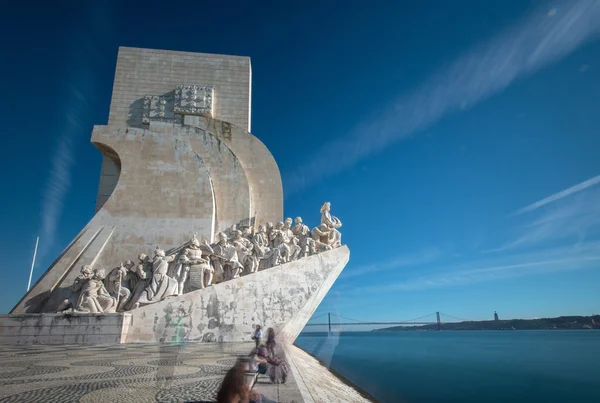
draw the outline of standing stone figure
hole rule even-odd
[[[190,282],[189,280],[191,290],[202,289],[211,285],[213,277],[214,270],[208,260],[203,258],[203,252],[195,232],[188,247],[184,250],[179,259],[180,263],[177,270],[179,284],[178,291],[178,295],[182,295],[185,282],[189,272]],[[205,246],[211,247],[205,242]]]
[[[320,210],[321,214],[321,224],[326,226],[330,229],[329,236],[329,240],[328,244],[333,248],[341,246],[341,234],[338,230],[342,225],[341,221],[336,217],[331,215],[330,212],[331,206],[330,202],[324,202]]]
[[[285,222],[284,220],[283,230],[288,240],[287,245],[290,250],[290,256],[288,261],[292,261],[298,259],[300,256],[302,249],[299,243],[299,239],[295,235],[291,228],[293,223],[292,218],[286,218]]]
[[[138,257],[138,263],[133,270],[132,283],[134,283],[132,291],[132,295],[129,302],[125,307],[126,310],[136,309],[140,305],[139,300],[144,292],[150,281],[152,276],[152,272],[151,263],[148,256],[142,253]]]
[[[108,291],[105,286],[104,281],[106,277],[105,269],[98,269],[100,270],[95,270],[95,272],[90,283],[93,282],[96,288],[95,302],[97,303],[96,311],[90,309],[94,308],[88,308],[92,312],[102,312],[109,313],[116,312],[117,304],[117,298],[112,296]]]
[[[281,257],[279,250],[275,248],[271,248],[269,238],[267,234],[265,226],[259,225],[257,233],[253,237],[254,250],[259,260],[259,270],[266,269],[278,265],[280,261]]]
[[[122,263],[119,267],[112,270],[105,281],[105,287],[110,295],[117,299],[118,303],[117,307],[117,311],[122,311],[132,295],[129,282],[131,277],[135,274],[130,271],[135,265],[133,261],[129,261]]]
[[[165,251],[157,247],[155,250],[155,255],[152,262],[152,277],[137,302],[138,304],[143,305],[151,304],[162,300],[166,298],[177,294],[178,288],[178,284],[177,280],[167,275],[169,264],[174,261],[174,256],[166,256]]]
[[[254,246],[250,240],[244,237],[242,231],[237,230],[233,232],[234,234],[233,244],[236,248],[237,253],[239,261],[244,268],[244,274],[248,274],[253,273],[257,270],[258,262],[253,250]]]
[[[304,224],[301,217],[295,217],[295,224],[292,230],[294,235],[299,241],[298,243],[301,249],[299,257],[305,257],[311,254],[314,249],[314,244],[309,227]]]
[[[274,247],[273,241],[271,237],[271,235],[274,229],[274,226],[272,222],[267,222],[265,225],[265,231],[267,235],[267,239],[269,242],[269,247],[272,248]]]
[[[272,229],[269,237],[273,248],[278,249],[281,255],[281,259],[284,264],[290,260],[290,247],[288,246],[289,240],[287,236],[287,232],[284,228],[284,222],[278,222]]]
[[[242,264],[239,262],[236,247],[232,244],[228,242],[228,239],[225,233],[222,232],[217,235],[218,239],[218,243],[213,248],[214,253],[213,258],[216,272],[222,276],[223,281],[232,280],[230,279],[238,278],[243,268]]]

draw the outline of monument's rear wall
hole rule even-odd
[[[120,126],[141,127],[142,121],[143,98],[147,95],[161,95],[172,91],[179,85],[190,85],[213,86],[215,90],[213,118],[232,123],[250,131],[251,101],[251,66],[249,57],[206,54],[148,49],[120,47],[118,55],[108,126]]]

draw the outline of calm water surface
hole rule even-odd
[[[334,333],[328,337],[326,333],[304,333],[296,340],[296,345],[319,358],[347,379],[361,387],[381,402],[582,402],[600,402],[600,330],[577,330],[573,331],[484,331],[426,332],[358,332]]]

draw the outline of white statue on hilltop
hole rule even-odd
[[[328,245],[334,248],[341,246],[341,233],[337,230],[342,226],[342,222],[336,217],[331,215],[330,212],[331,206],[330,202],[324,202],[320,210],[321,214],[321,225],[325,225],[329,230],[329,240]]]

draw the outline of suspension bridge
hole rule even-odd
[[[441,312],[434,312],[421,317],[407,320],[378,322],[374,321],[365,321],[349,318],[333,313],[328,312],[310,319],[306,326],[327,326],[331,332],[332,318],[333,315],[334,320],[333,324],[338,326],[341,325],[349,326],[364,325],[380,326],[409,325],[437,325],[437,329],[440,330],[443,323],[455,323],[469,320],[460,318]],[[319,323],[311,322],[314,320],[321,318],[327,316],[327,322]],[[451,321],[446,321],[442,322],[441,318],[442,314],[446,318],[454,319]],[[425,319],[432,318],[429,320]]]

